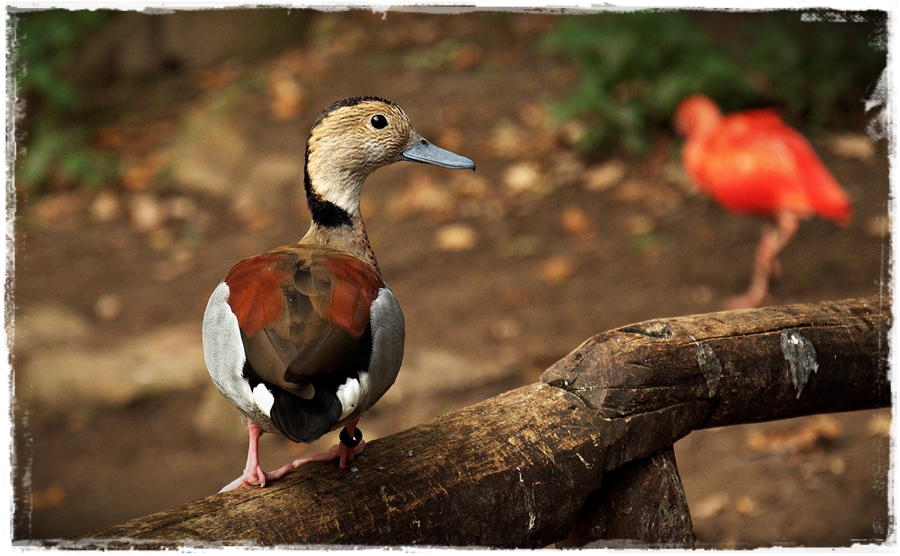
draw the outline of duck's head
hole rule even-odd
[[[696,94],[688,97],[681,102],[675,113],[675,125],[679,133],[685,136],[702,136],[716,128],[722,120],[722,113],[716,104],[707,96],[700,94]]]
[[[451,169],[474,169],[475,165],[471,160],[435,146],[420,136],[411,125],[409,119],[402,109],[392,102],[375,97],[352,97],[335,102],[324,110],[315,122],[307,142],[305,184],[308,201],[326,201],[352,214],[358,210],[360,187],[366,177],[378,168],[403,160],[432,164]]]

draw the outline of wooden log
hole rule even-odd
[[[604,475],[601,488],[588,495],[581,513],[569,534],[558,546],[563,547],[600,548],[694,548],[695,536],[685,493],[677,469],[673,447],[669,446],[643,459],[629,462]]]
[[[890,299],[871,299],[778,307],[651,321],[604,333],[583,344],[545,373],[540,384],[525,386],[394,435],[371,442],[350,469],[339,469],[334,465],[307,465],[264,489],[248,488],[210,497],[79,537],[68,543],[74,547],[147,548],[185,546],[335,544],[542,547],[566,538],[590,493],[600,488],[609,471],[664,449],[697,428],[735,424],[828,412],[885,407],[891,403],[886,367]]]
[[[682,404],[694,406],[692,429],[764,421],[818,413],[837,412],[889,406],[891,391],[887,371],[890,298],[870,299],[770,307],[643,322],[604,333],[589,340],[545,372],[541,380],[576,394],[605,418],[621,418]]]

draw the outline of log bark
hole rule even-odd
[[[592,338],[545,372],[540,383],[526,386],[394,435],[373,441],[348,470],[332,465],[307,465],[264,489],[248,488],[210,497],[63,542],[71,547],[146,548],[248,544],[265,546],[310,544],[541,547],[563,540],[571,531],[589,494],[600,489],[612,470],[665,449],[695,429],[830,412],[889,407],[891,393],[886,369],[890,298],[786,306],[650,321],[614,330]]]
[[[583,509],[570,533],[558,546],[562,547],[605,548],[694,548],[695,537],[687,501],[677,469],[673,447],[669,446],[643,459],[629,462],[614,470],[604,474],[602,487],[587,497]]]
[[[692,429],[765,421],[818,413],[849,411],[890,405],[891,388],[887,375],[888,346],[886,333],[890,325],[890,298],[868,299],[771,307],[648,321],[600,334],[585,343],[545,372],[540,381],[571,391],[605,418],[623,418],[684,404],[691,405]]]

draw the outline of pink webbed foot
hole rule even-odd
[[[305,458],[299,459],[293,462],[293,468],[315,462],[328,462],[338,459],[342,469],[364,450],[365,442],[362,438],[362,432],[356,428],[357,420],[345,426],[340,435],[341,442],[331,447],[327,452],[321,453]]]
[[[264,487],[267,481],[271,481],[276,480],[290,473],[295,467],[291,465],[286,465],[276,470],[269,472],[264,472],[258,464],[252,469],[245,469],[244,474],[222,488],[219,492],[226,492],[244,486],[255,486]]]
[[[341,468],[345,467],[349,463],[358,455],[363,451],[366,442],[362,441],[356,448],[350,448],[342,444],[338,444],[333,446],[326,452],[321,453],[308,457],[296,460],[293,464],[294,468],[310,463],[317,462],[329,462],[339,458]]]
[[[243,474],[238,478],[222,488],[219,492],[224,492],[245,486],[257,486],[264,487],[267,481],[279,479],[292,471],[294,466],[290,465],[286,465],[272,472],[264,472],[259,464],[258,455],[258,441],[262,433],[261,429],[256,425],[251,423],[248,428],[249,438],[249,445],[247,462]]]

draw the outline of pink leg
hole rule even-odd
[[[760,306],[768,295],[770,280],[780,273],[780,269],[777,255],[787,244],[796,232],[799,226],[799,218],[795,213],[785,212],[779,212],[774,223],[765,221],[762,236],[756,252],[755,264],[750,286],[745,293],[731,298],[726,303],[726,308],[731,309],[751,308]]]
[[[326,452],[313,455],[309,457],[296,460],[293,464],[294,468],[313,462],[327,462],[339,459],[341,469],[349,463],[364,450],[365,444],[365,440],[360,440],[359,444],[355,447],[350,447],[340,443],[332,447]],[[358,419],[346,425],[345,429],[350,438],[354,436]]]
[[[258,456],[258,444],[259,438],[262,434],[261,430],[256,424],[251,423],[248,428],[249,436],[249,445],[247,462],[242,476],[222,488],[219,492],[224,492],[238,488],[242,486],[257,485],[264,487],[267,480],[275,480],[282,477],[290,472],[294,468],[290,465],[286,465],[272,472],[267,473],[263,471],[259,463]]]

